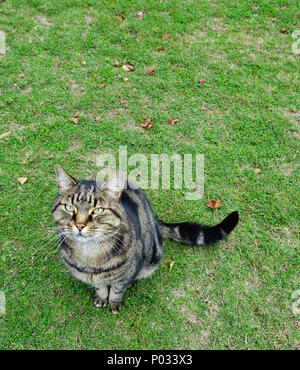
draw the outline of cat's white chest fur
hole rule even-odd
[[[73,242],[73,247],[75,247],[77,257],[83,265],[85,264],[90,265],[90,264],[94,265],[95,260],[99,261],[100,258],[101,260],[101,255],[105,253],[105,248],[101,245],[96,240],[92,239],[90,240],[79,240],[74,243]]]

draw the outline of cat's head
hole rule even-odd
[[[59,190],[59,195],[54,202],[52,209],[52,213],[57,226],[61,234],[66,236],[70,239],[84,242],[93,239],[104,240],[117,231],[122,222],[122,208],[119,201],[120,197],[125,185],[125,176],[121,171],[105,182],[99,183],[94,181],[78,180],[67,174],[59,165],[55,165],[56,178]]]

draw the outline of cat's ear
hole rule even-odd
[[[98,187],[100,191],[104,191],[108,193],[108,195],[114,199],[118,199],[120,196],[125,186],[126,181],[126,177],[124,173],[125,172],[119,171],[109,179],[105,182],[99,185],[99,187]]]
[[[56,164],[54,167],[55,169],[56,174],[56,178],[58,185],[59,189],[59,193],[62,194],[68,191],[77,184],[77,181],[65,172],[60,166]]]

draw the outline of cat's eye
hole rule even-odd
[[[65,207],[66,211],[70,212],[74,212],[75,210],[75,209],[72,205],[68,204],[65,204]]]
[[[102,213],[104,209],[100,207],[96,208],[95,208],[93,212],[96,214],[101,214]]]

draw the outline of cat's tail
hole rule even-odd
[[[204,226],[197,223],[186,222],[180,223],[165,223],[162,221],[158,220],[161,232],[164,238],[169,238],[182,243],[202,245],[207,245],[215,243],[225,238],[236,226],[239,220],[239,215],[237,211],[236,211],[229,214],[222,222],[215,226]]]

